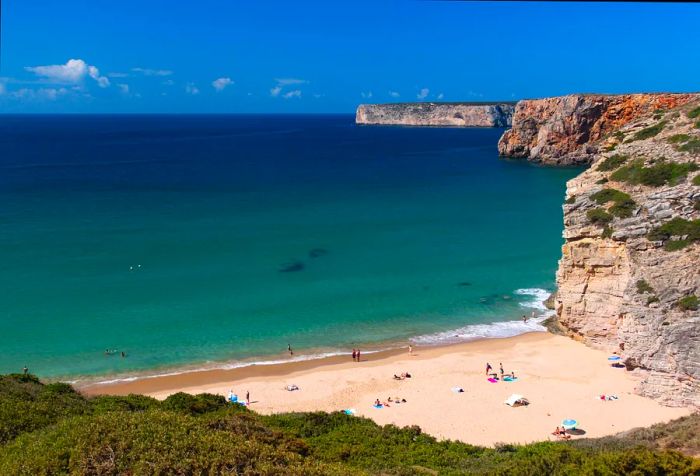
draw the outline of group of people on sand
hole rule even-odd
[[[361,360],[361,353],[360,349],[357,349],[353,348],[352,351],[352,355],[353,361],[360,362]]]
[[[392,403],[393,404],[398,404],[405,403],[408,401],[404,398],[398,397],[396,397],[392,399],[392,397],[388,397],[384,402],[380,401],[380,399],[376,399],[374,403],[375,407],[390,407]]]
[[[493,368],[490,363],[486,362],[486,375],[491,377],[497,380],[499,379],[498,373],[493,371]],[[516,379],[514,371],[512,371],[508,374],[504,372],[503,364],[499,362],[500,379],[503,379],[506,376],[511,377],[509,378]]]
[[[571,437],[571,435],[567,434],[565,429],[566,428],[557,426],[555,430],[552,432],[552,436],[553,435],[560,439],[569,440]]]
[[[407,372],[404,372],[399,375],[395,374],[393,376],[394,381],[395,380],[403,380],[407,378],[411,378],[411,374]]]

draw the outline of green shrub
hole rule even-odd
[[[652,241],[665,241],[665,249],[668,251],[675,251],[683,248],[695,242],[700,241],[700,219],[690,221],[677,217],[653,230],[647,235],[648,239]],[[675,237],[679,239],[675,240],[670,239]]]
[[[700,210],[700,198],[699,198],[695,200],[694,205],[694,210]]]
[[[178,392],[167,397],[162,403],[161,407],[166,410],[175,411],[194,415],[212,412],[225,408],[228,404],[223,396],[204,393],[203,394],[193,395],[182,392]]]
[[[700,186],[700,174],[697,174],[692,180],[692,184],[698,186]]]
[[[669,143],[674,144],[678,144],[686,142],[692,138],[687,134],[677,134],[670,136],[667,140]]]
[[[648,297],[646,303],[648,305],[657,302],[659,302],[659,298],[657,296],[653,295]]]
[[[693,109],[689,111],[688,110],[687,116],[692,119],[694,119],[700,117],[700,107],[697,107]]]
[[[615,170],[623,164],[628,160],[628,156],[616,154],[607,158],[600,162],[597,168],[600,171],[608,171]]]
[[[696,295],[690,295],[683,298],[678,301],[678,306],[681,310],[685,311],[690,310],[697,310],[700,306],[700,301]]]
[[[613,228],[608,225],[607,225],[603,227],[602,235],[600,235],[604,238],[611,238],[613,233]]]
[[[596,181],[596,185],[597,184],[601,185],[606,183],[610,181],[609,180],[607,177],[604,177]]]
[[[592,224],[603,226],[608,225],[614,217],[601,208],[597,208],[593,209],[587,211],[587,217]]]
[[[613,215],[622,218],[628,218],[632,216],[634,211],[637,207],[636,202],[631,198],[629,194],[613,189],[603,189],[590,196],[593,200],[602,205],[611,201],[614,203],[610,210]]]
[[[661,132],[664,128],[666,124],[666,121],[661,121],[656,124],[645,128],[639,131],[637,131],[629,141],[643,140],[651,138],[655,136]]]
[[[572,197],[567,198],[565,202],[567,204],[572,204],[576,202],[576,197],[574,196],[570,196]]]
[[[694,154],[700,154],[700,138],[692,138],[684,144],[677,147],[677,151],[686,152]]]
[[[697,129],[700,129],[700,121],[698,121],[694,123],[694,127]]]
[[[652,286],[647,282],[643,279],[639,279],[636,283],[637,292],[640,294],[649,293],[654,293],[654,290]]]
[[[610,178],[615,181],[658,187],[666,184],[673,185],[677,184],[691,172],[700,169],[698,165],[692,162],[683,163],[669,162],[662,159],[658,162],[647,167],[642,159],[637,159],[632,163],[622,167],[613,173]]]

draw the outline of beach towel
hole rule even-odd
[[[299,387],[295,384],[291,384],[286,386],[286,390],[291,391],[299,390]]]
[[[498,381],[498,379],[492,378],[488,378],[488,381],[492,383],[497,383]]]
[[[517,377],[513,377],[507,376],[503,378],[504,381],[509,382],[513,382],[517,381],[518,378]]]
[[[377,405],[376,404],[372,406],[377,409],[381,409],[385,406],[381,404]]]
[[[347,415],[354,415],[356,412],[356,410],[354,409],[346,409],[342,411]]]

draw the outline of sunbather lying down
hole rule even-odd
[[[403,380],[407,378],[411,378],[411,377],[410,373],[405,372],[400,375],[401,376],[394,374],[393,377],[396,380]]]
[[[557,426],[555,430],[552,432],[552,436],[553,435],[560,439],[564,439],[567,440],[571,438],[571,436],[565,432],[567,431],[562,427]]]
[[[388,397],[387,402],[392,403],[400,404],[401,403],[405,403],[407,402],[405,398],[396,397],[393,399],[390,397]]]

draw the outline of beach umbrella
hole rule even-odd
[[[572,419],[564,419],[562,422],[562,426],[563,426],[565,430],[569,430],[576,429],[578,423],[576,420]]]

